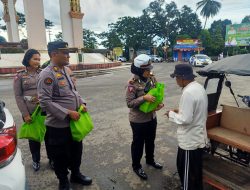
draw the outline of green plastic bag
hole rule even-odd
[[[42,113],[41,108],[40,106],[37,106],[35,110],[31,115],[32,121],[31,123],[26,123],[24,122],[21,127],[18,134],[18,138],[23,139],[23,138],[28,139],[39,142],[42,142],[44,139],[46,131],[46,127],[44,123],[45,121],[46,116],[44,116],[40,113]]]
[[[155,97],[155,102],[151,103],[149,102],[143,102],[145,103],[141,104],[139,108],[141,112],[148,113],[154,111],[158,106],[158,105],[162,103],[164,98],[164,91],[165,85],[162,83],[156,83],[156,87],[150,90],[148,93],[149,94]]]
[[[82,112],[83,108],[81,105],[78,111],[78,112],[80,115],[80,119],[78,121],[70,120],[70,127],[72,135],[73,140],[76,141],[80,142],[85,136],[91,132],[94,127],[92,120],[88,112]]]

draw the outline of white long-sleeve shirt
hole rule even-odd
[[[169,116],[170,121],[174,122],[178,124],[177,133],[177,138],[179,147],[185,150],[192,150],[205,147],[208,140],[207,139],[206,123],[207,117],[207,108],[208,104],[207,95],[205,89],[197,82],[195,81],[190,83],[183,89],[183,93],[180,100],[179,107],[179,112],[177,113],[170,111]]]

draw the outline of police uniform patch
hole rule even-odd
[[[58,86],[61,87],[65,87],[66,85],[66,81],[64,80],[62,80],[58,82]]]
[[[128,86],[128,91],[130,92],[132,92],[136,89],[132,86]]]
[[[57,73],[56,76],[58,78],[62,77],[62,74],[61,73]]]
[[[44,81],[44,84],[49,85],[51,85],[53,81],[51,78],[47,77]]]

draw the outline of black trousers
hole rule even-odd
[[[47,130],[46,132],[45,139],[49,153],[50,156],[54,163],[54,170],[56,175],[59,180],[63,181],[67,179],[68,172],[68,168],[70,168],[72,174],[76,174],[80,172],[81,159],[82,155],[82,147],[83,149],[82,141],[80,142],[73,141],[72,138],[71,132],[69,127],[65,128],[55,128],[47,126]]]
[[[30,151],[32,155],[32,160],[35,162],[40,162],[40,154],[41,144],[42,143],[31,140],[29,140],[29,145]]]
[[[202,163],[202,159],[203,149],[199,148],[194,150],[184,150],[179,147],[178,146],[177,161],[177,168],[181,182],[183,189],[184,190],[202,190],[203,188]]]
[[[156,133],[157,121],[158,120],[154,119],[152,121],[144,123],[136,123],[130,122],[133,134],[133,140],[131,145],[132,165],[133,169],[138,169],[142,167],[140,163],[143,153],[144,145],[145,143],[146,162],[150,163],[154,162],[154,152],[155,144],[154,144]]]

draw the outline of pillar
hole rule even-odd
[[[69,47],[82,48],[83,46],[83,36],[82,19],[84,14],[82,12],[81,14],[80,0],[60,0],[60,11],[62,30],[63,40],[69,43]]]
[[[15,6],[16,0],[1,0],[4,6],[3,20],[6,22],[6,26],[8,35],[8,41],[11,42],[20,42],[18,27],[18,17],[16,13]]]
[[[44,11],[43,0],[23,0],[24,6],[26,23],[27,27],[28,45],[29,48],[33,48],[39,50],[46,50],[47,48],[46,35],[45,24]]]

